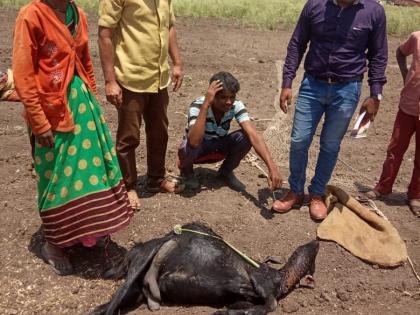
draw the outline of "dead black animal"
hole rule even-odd
[[[118,314],[146,302],[151,310],[158,310],[161,303],[180,305],[205,305],[228,308],[218,311],[213,314],[246,314],[253,315],[266,314],[272,311],[277,307],[279,299],[283,297],[303,280],[311,281],[315,266],[315,259],[320,245],[316,240],[299,247],[280,270],[275,269],[264,263],[257,268],[248,263],[220,239],[191,232],[184,232],[179,235],[172,232],[161,238],[155,239],[137,245],[128,252],[123,262],[118,266],[106,272],[105,277],[116,279],[126,276],[126,281],[117,291],[109,302],[96,308],[92,314],[97,315],[109,315]],[[211,229],[199,223],[190,223],[181,228],[202,232],[218,237]]]

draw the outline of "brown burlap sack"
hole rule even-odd
[[[387,221],[363,206],[343,190],[334,186],[327,186],[326,203],[329,210],[328,216],[319,226],[317,230],[317,236],[321,239],[335,241],[354,255],[368,262],[386,267],[399,266],[407,260],[407,249],[398,232],[389,221]]]

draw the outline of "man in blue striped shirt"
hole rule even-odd
[[[233,171],[253,146],[257,153],[264,161],[269,171],[269,186],[272,190],[281,186],[282,181],[280,173],[261,135],[257,132],[250,119],[244,104],[235,97],[240,88],[239,83],[235,77],[227,72],[219,72],[210,78],[210,84],[205,97],[198,98],[190,106],[185,136],[179,148],[178,154],[181,173],[187,187],[198,190],[200,184],[193,171],[193,164],[206,162],[206,163],[224,160],[218,172],[218,178],[222,180],[231,188],[238,191],[243,191],[246,187],[234,176]],[[230,125],[234,118],[242,128],[229,134]]]

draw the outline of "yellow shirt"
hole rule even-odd
[[[99,0],[99,26],[114,29],[113,42],[115,49],[115,71],[118,82],[125,88],[134,92],[157,92],[170,84],[169,65],[168,61],[169,31],[175,20],[171,0]]]

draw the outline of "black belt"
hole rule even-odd
[[[315,80],[325,82],[329,84],[334,84],[345,83],[349,82],[362,81],[363,79],[363,75],[357,75],[357,76],[346,78],[340,78],[328,77],[312,76]]]

